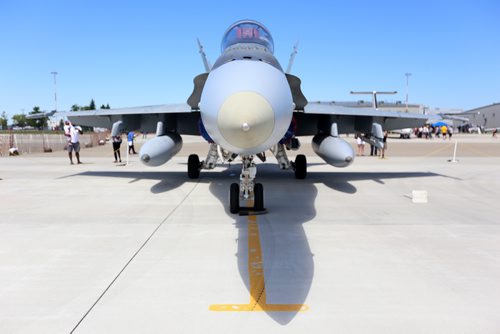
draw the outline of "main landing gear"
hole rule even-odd
[[[200,162],[198,155],[192,153],[188,158],[188,177],[191,179],[199,179],[201,169],[211,169],[215,168],[217,162],[219,157],[217,144],[212,143],[208,152],[206,160]]]
[[[285,149],[284,145],[279,143],[270,149],[273,154],[278,162],[279,167],[284,170],[292,168],[294,171],[296,179],[305,179],[307,174],[307,161],[305,155],[300,154],[296,156],[296,160],[291,162],[288,158]]]
[[[200,161],[198,155],[194,154],[190,154],[188,158],[188,177],[191,179],[195,179],[199,178],[200,174],[201,166]]]

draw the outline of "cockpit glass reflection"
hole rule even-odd
[[[272,37],[268,30],[261,24],[255,21],[247,20],[243,20],[235,23],[227,30],[222,40],[221,47],[222,52],[232,45],[240,43],[252,43],[261,45],[268,49],[269,52],[274,53],[274,46]]]

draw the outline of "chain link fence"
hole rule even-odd
[[[48,152],[61,151],[65,148],[67,141],[67,137],[63,134],[37,134],[33,133],[29,134],[17,133],[13,132],[0,134],[0,156],[9,155],[9,149],[13,147],[17,148],[19,154],[24,154]],[[85,133],[80,136],[80,143],[82,148],[87,148],[99,145],[99,141],[105,141],[106,137],[109,137],[109,132],[101,132],[97,133]]]

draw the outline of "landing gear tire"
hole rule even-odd
[[[238,213],[240,209],[239,202],[240,191],[239,190],[239,185],[236,183],[232,183],[230,187],[230,211],[233,215],[234,214]]]
[[[296,179],[305,179],[307,174],[307,163],[305,155],[300,154],[296,156],[295,163],[295,175]]]
[[[264,209],[264,198],[263,194],[264,190],[263,189],[263,185],[260,183],[256,183],[254,187],[254,210],[257,211],[263,211]]]
[[[194,154],[190,154],[188,158],[188,177],[191,179],[198,179],[200,175],[200,163],[198,155]]]

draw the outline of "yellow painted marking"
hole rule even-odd
[[[309,309],[307,305],[303,304],[267,304],[262,254],[259,233],[259,228],[257,222],[257,217],[251,214],[248,218],[248,267],[250,286],[250,300],[248,304],[218,304],[210,305],[209,310],[214,311],[244,312],[255,311],[290,312],[303,312]],[[253,206],[253,201],[248,201],[249,207]]]
[[[476,149],[472,147],[464,146],[461,147],[459,142],[459,144],[458,149],[459,147],[459,153],[457,153],[457,157],[459,155],[460,151],[464,151],[462,150],[468,151],[472,151],[472,152],[480,155],[485,157],[489,157],[492,156],[492,155]]]
[[[453,148],[454,144],[452,143],[445,143],[444,142],[445,146],[439,148],[432,151],[428,153],[423,155],[425,157],[432,156],[443,151],[448,149]]]
[[[459,152],[468,151],[487,157],[491,156],[491,155],[485,152],[476,149],[467,145],[460,145],[460,142],[458,142],[458,151],[457,156],[461,154]],[[423,155],[424,157],[431,156],[435,155],[443,151],[450,149],[450,153],[453,152],[454,147],[455,143],[453,142],[448,142],[442,147],[437,149]]]

